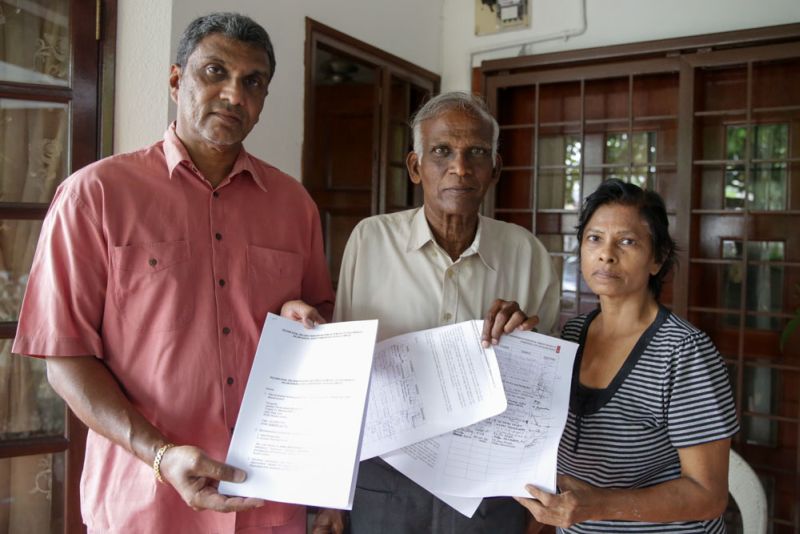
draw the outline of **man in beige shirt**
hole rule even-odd
[[[408,155],[407,165],[412,181],[423,185],[424,207],[362,220],[349,237],[341,267],[334,317],[335,321],[379,319],[379,338],[480,318],[484,318],[483,343],[496,343],[501,334],[519,328],[551,332],[556,322],[559,302],[559,285],[547,250],[533,235],[521,227],[481,216],[478,212],[486,192],[498,181],[502,161],[497,154],[498,124],[481,100],[465,93],[446,93],[433,98],[420,109],[413,120],[414,150]],[[351,520],[352,534],[444,532],[525,532],[525,510],[510,498],[484,499],[476,514],[469,520],[379,459],[361,463]],[[315,533],[341,531],[341,513],[324,510],[317,518]]]

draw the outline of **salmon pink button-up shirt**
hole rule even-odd
[[[39,356],[95,355],[104,361],[133,405],[173,443],[198,445],[213,458],[224,462],[265,315],[291,299],[304,299],[330,318],[333,295],[323,251],[318,209],[300,183],[242,150],[229,176],[215,189],[198,173],[172,126],[165,133],[164,140],[139,151],[107,158],[78,171],[59,187],[43,226],[20,316],[14,353]],[[303,507],[272,502],[259,509],[238,514],[192,511],[169,485],[156,483],[151,467],[90,430],[81,485],[83,519],[91,531],[110,532],[220,533],[288,523]]]

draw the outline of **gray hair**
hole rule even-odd
[[[176,64],[182,67],[201,41],[210,34],[218,33],[226,37],[252,45],[262,50],[267,54],[270,70],[269,76],[270,80],[274,74],[276,65],[274,50],[269,35],[263,27],[248,17],[237,13],[225,12],[215,12],[194,19],[186,28],[180,38],[176,55]]]
[[[499,133],[499,126],[497,121],[492,115],[483,99],[479,96],[459,91],[454,91],[437,95],[426,102],[412,117],[411,124],[413,139],[413,150],[417,155],[418,161],[422,161],[423,153],[421,123],[425,121],[438,117],[444,113],[453,110],[463,111],[470,115],[483,120],[492,126],[492,162],[496,161]]]

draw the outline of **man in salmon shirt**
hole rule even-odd
[[[331,318],[333,295],[323,251],[318,211],[299,182],[246,152],[241,144],[258,120],[276,66],[268,33],[250,18],[230,13],[215,13],[195,19],[184,32],[169,77],[170,95],[177,105],[177,120],[166,129],[163,140],[133,153],[112,156],[79,170],[60,185],[44,223],[20,316],[13,352],[47,359],[48,380],[89,429],[81,486],[82,514],[90,532],[248,533],[305,533],[304,507],[218,494],[218,480],[242,482],[245,472],[223,464],[266,313],[279,313],[284,302],[300,298],[314,307],[306,322]]]

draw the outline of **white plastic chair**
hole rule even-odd
[[[738,453],[731,449],[729,463],[729,492],[738,506],[741,515],[744,534],[767,534],[767,501],[764,489],[756,473]]]

